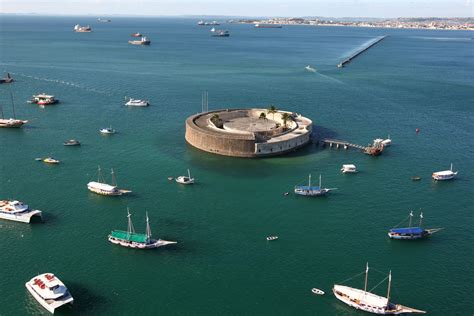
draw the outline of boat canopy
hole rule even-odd
[[[320,191],[321,189],[321,187],[319,186],[295,186],[295,189],[303,190]]]
[[[146,234],[132,233],[128,233],[127,231],[115,230],[111,232],[111,236],[118,239],[125,240],[133,242],[142,243],[146,243],[147,241],[147,236]]]
[[[409,228],[395,228],[390,230],[390,232],[394,233],[403,234],[422,234],[424,231],[424,229],[419,227],[413,227]]]

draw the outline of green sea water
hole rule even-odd
[[[22,130],[0,130],[0,198],[19,199],[44,212],[44,223],[32,225],[0,221],[0,315],[38,315],[46,313],[27,292],[23,284],[38,273],[53,272],[65,282],[74,297],[74,305],[59,314],[108,315],[364,315],[338,301],[331,293],[332,286],[361,272],[370,262],[369,289],[378,284],[391,269],[393,277],[392,299],[398,303],[427,311],[432,315],[473,315],[473,226],[474,44],[471,31],[395,30],[340,27],[285,27],[281,29],[255,29],[249,25],[228,24],[219,26],[232,32],[230,38],[213,38],[192,19],[114,18],[111,23],[98,23],[91,17],[0,17],[0,69],[11,72],[17,82],[0,86],[0,101],[6,115],[11,116],[10,90],[14,95],[16,116],[31,121]],[[264,159],[243,159],[215,156],[190,147],[184,140],[184,119],[201,111],[201,92],[209,91],[209,109],[274,106],[299,113],[314,120],[315,137],[333,137],[365,145],[375,138],[390,135],[394,144],[376,159],[354,151],[324,149],[313,144],[287,156]],[[107,242],[107,235],[114,229],[126,229],[126,208],[130,207],[137,232],[145,232],[145,212],[149,213],[154,237],[178,241],[177,245],[146,251],[126,249]],[[426,227],[446,228],[427,240],[415,242],[392,241],[387,237],[387,231],[414,210],[416,216],[422,208]],[[119,185],[134,193],[120,198],[101,197],[87,191],[86,184],[95,177],[98,164],[106,171],[114,167]],[[323,186],[339,188],[326,198],[309,199],[291,194],[294,185],[305,183],[308,173],[323,175]],[[344,69],[336,68],[337,63],[379,35],[390,36],[360,56]],[[62,102],[43,109],[24,101],[40,91],[53,94]],[[451,162],[460,173],[455,181],[436,183],[430,179],[431,172],[448,169]],[[198,182],[193,186],[180,186],[166,177],[185,174],[188,167]],[[128,46],[129,34],[137,32],[147,35],[152,41],[151,47]],[[124,108],[124,96],[149,99],[152,105],[147,108]],[[343,163],[355,163],[360,171],[357,175],[342,175],[339,170]],[[34,159],[51,155],[62,161],[60,165],[50,167]],[[76,23],[92,25],[93,33],[75,33],[71,30]],[[119,133],[105,138],[97,130],[112,125]],[[62,142],[73,137],[83,142],[81,147],[63,147]],[[363,288],[363,277],[347,281],[347,285]],[[325,296],[314,296],[310,291],[314,286],[327,292]],[[318,69],[317,74],[303,71],[308,64]],[[385,296],[385,282],[373,291]],[[267,243],[265,236],[278,235],[280,240]],[[414,174],[423,177],[418,183],[410,180]]]

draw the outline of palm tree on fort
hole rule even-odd
[[[213,114],[215,115],[212,115],[211,119],[210,119],[212,123],[217,126],[220,120],[220,118],[218,114]]]
[[[267,118],[266,119],[266,114],[263,112],[262,111],[259,117],[259,119],[261,119],[266,120]]]
[[[285,130],[286,128],[287,130],[287,122],[292,119],[291,115],[289,113],[285,112],[281,114],[281,118],[283,122]]]
[[[274,114],[278,112],[276,107],[273,105],[272,105],[267,109],[267,113],[270,114],[272,114],[273,121],[274,119]]]

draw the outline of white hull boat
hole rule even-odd
[[[25,284],[26,288],[30,293],[46,310],[52,314],[54,314],[55,310],[60,307],[67,304],[72,304],[74,300],[68,290],[65,286],[54,274],[50,273],[44,273],[33,278]]]
[[[143,107],[149,106],[149,102],[146,100],[134,99],[130,98],[128,102],[125,103],[126,106]]]
[[[121,189],[117,187],[114,173],[113,169],[111,170],[112,180],[112,184],[107,184],[102,174],[100,166],[98,168],[98,177],[97,181],[92,181],[87,184],[88,190],[92,192],[100,195],[109,196],[119,196],[127,193],[131,193],[133,191]]]
[[[308,196],[323,196],[330,192],[331,190],[335,190],[337,188],[322,188],[321,185],[321,176],[320,174],[319,181],[319,186],[312,186],[311,183],[311,173],[309,176],[308,185],[306,186],[295,186],[294,193],[299,195]]]
[[[324,295],[325,293],[325,292],[319,289],[315,288],[314,288],[310,291],[313,291],[311,292],[317,295]]]
[[[451,164],[450,170],[435,172],[432,174],[432,178],[437,181],[441,181],[450,180],[454,179],[457,175],[458,173],[458,171],[453,172],[453,165]]]
[[[20,222],[26,223],[30,223],[32,217],[37,217],[42,218],[42,211],[30,209],[28,205],[16,200],[12,201],[6,200],[2,200],[4,201],[0,201],[0,218],[2,219]]]
[[[188,176],[179,176],[175,179],[177,183],[184,184],[194,184],[195,179],[191,177],[190,171],[188,168]]]
[[[343,164],[341,169],[342,173],[357,173],[357,169],[355,165],[353,164]]]

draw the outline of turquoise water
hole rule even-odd
[[[471,315],[474,311],[470,300],[474,291],[472,226],[474,101],[474,43],[469,32],[322,27],[285,27],[281,29],[255,29],[248,25],[224,25],[231,31],[231,38],[213,38],[192,19],[164,19],[114,18],[112,23],[96,23],[92,17],[2,17],[1,21],[0,69],[11,72],[17,81],[12,85],[0,85],[0,101],[6,113],[11,113],[9,88],[15,97],[17,117],[31,121],[22,130],[0,130],[0,198],[17,198],[44,212],[44,224],[30,225],[5,221],[0,222],[1,283],[0,315],[31,315],[46,314],[25,290],[24,283],[39,272],[54,272],[67,284],[75,299],[74,306],[63,314],[100,315],[108,314],[253,315],[363,315],[339,302],[331,293],[331,286],[363,271],[367,260],[372,268],[368,287],[375,286],[392,269],[394,301],[426,311],[433,315]],[[322,149],[313,145],[288,156],[259,160],[222,157],[198,151],[184,141],[184,119],[201,110],[201,92],[209,91],[210,109],[241,107],[265,107],[270,104],[303,114],[313,120],[317,136],[336,137],[364,145],[389,133],[394,143],[381,157],[372,158],[355,151]],[[126,249],[110,244],[105,237],[113,229],[126,229],[126,206],[131,208],[136,229],[144,232],[145,211],[149,212],[154,237],[178,241],[178,245],[149,251]],[[426,227],[445,227],[430,239],[418,242],[389,241],[386,231],[406,217],[410,209],[424,211]],[[95,176],[99,163],[105,171],[114,167],[120,186],[134,191],[133,195],[117,198],[100,197],[87,191],[85,184]],[[326,198],[311,199],[281,194],[306,181],[309,172],[323,175],[323,185],[339,188]],[[391,36],[357,58],[346,69],[337,69],[334,65],[372,39],[385,33]],[[24,102],[39,91],[56,95],[62,103],[43,109]],[[435,183],[429,178],[433,171],[447,169],[452,161],[460,176],[453,182]],[[182,187],[166,178],[184,174],[189,167],[198,182],[193,186]],[[152,39],[151,47],[128,46],[129,34],[141,31]],[[122,106],[125,96],[150,99],[152,107],[130,109]],[[361,173],[343,176],[338,170],[343,163],[356,163]],[[48,166],[33,159],[51,154],[63,162],[57,166]],[[89,34],[71,32],[75,23],[90,24],[95,31]],[[111,125],[119,131],[111,137],[102,137],[97,129]],[[62,147],[62,142],[73,137],[84,143],[80,148]],[[324,289],[328,295],[315,297],[309,290],[313,287]],[[348,281],[350,286],[363,287],[363,277]],[[319,70],[316,74],[303,71],[308,63]],[[279,241],[266,242],[267,235],[279,235]],[[385,296],[386,283],[374,291]],[[419,183],[409,180],[414,174],[423,178]]]

